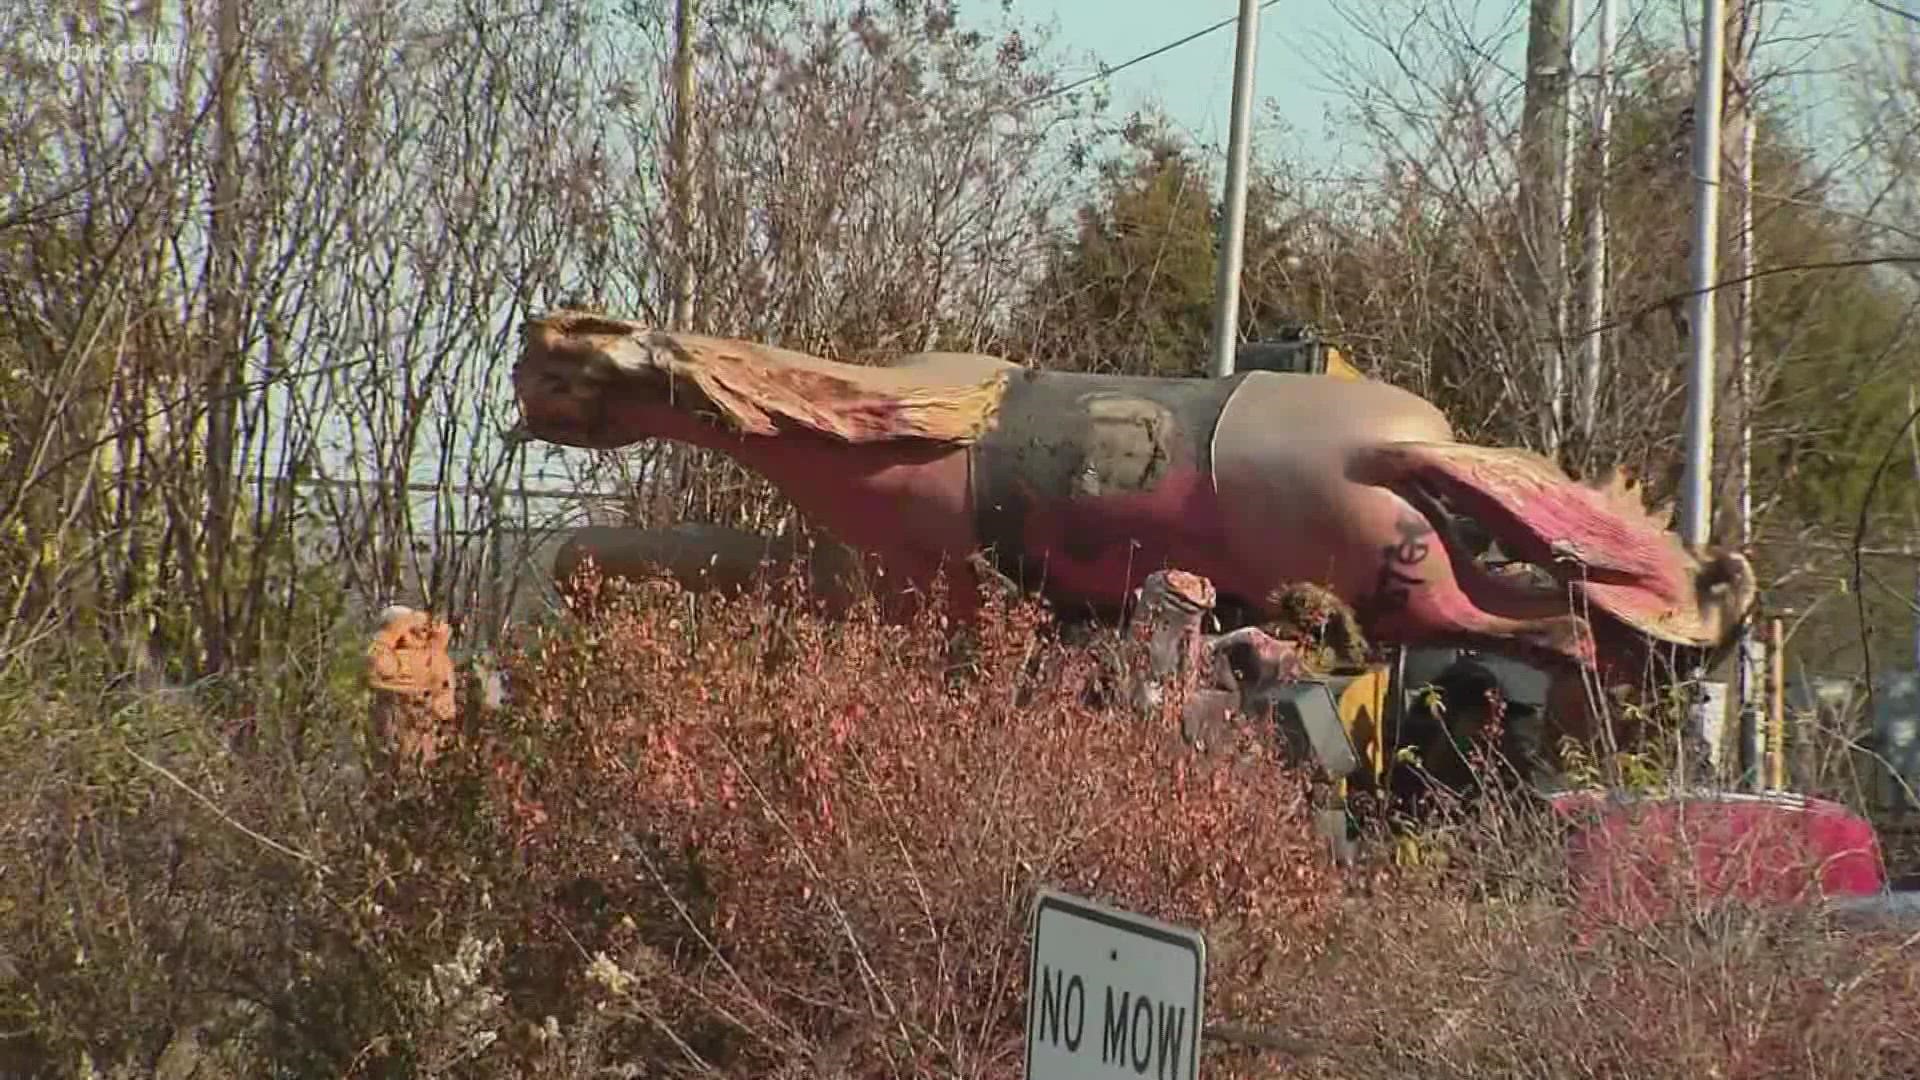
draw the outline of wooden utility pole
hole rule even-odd
[[[695,90],[693,49],[695,0],[676,0],[675,56],[674,61],[674,104],[671,135],[671,211],[674,216],[674,244],[672,292],[668,325],[677,330],[693,330],[693,265],[691,247],[694,217],[691,141],[692,114]]]
[[[1751,62],[1759,0],[1736,0],[1728,6],[1727,96],[1722,138],[1731,152],[1726,187],[1735,227],[1729,270],[1737,284],[1732,296],[1726,359],[1732,369],[1736,410],[1729,410],[1728,420],[1739,425],[1733,441],[1734,545],[1746,551],[1752,543],[1752,477],[1753,391],[1750,367],[1755,258],[1752,197],[1754,138]],[[1735,674],[1741,738],[1739,761],[1742,785],[1754,790],[1763,787],[1764,734],[1760,718],[1764,666],[1763,649],[1752,621],[1741,629],[1737,650],[1738,668]]]
[[[1544,401],[1541,413],[1542,437],[1549,457],[1559,451],[1564,397],[1563,341],[1544,328],[1563,329],[1566,292],[1564,272],[1566,235],[1562,196],[1567,178],[1568,93],[1572,74],[1571,0],[1531,0],[1521,139],[1521,208],[1526,222],[1522,279],[1534,341],[1549,339],[1537,353],[1544,383]]]

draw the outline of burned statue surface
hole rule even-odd
[[[612,449],[656,437],[718,449],[766,477],[821,531],[881,564],[893,589],[925,586],[944,568],[959,616],[967,615],[981,561],[1064,611],[1115,616],[1152,571],[1176,567],[1210,580],[1224,610],[1243,610],[1252,622],[1291,584],[1315,584],[1352,607],[1369,639],[1386,644],[1452,644],[1516,652],[1554,666],[1619,668],[1641,664],[1656,645],[1714,654],[1725,650],[1756,598],[1754,573],[1739,553],[1689,550],[1628,484],[1580,485],[1535,453],[1456,443],[1447,417],[1423,398],[1380,381],[1251,370],[1220,379],[1132,377],[1028,369],[990,355],[918,353],[872,368],[735,340],[671,332],[566,309],[529,321],[513,378],[526,434],[561,445]],[[1471,531],[1492,539],[1509,558],[1534,566],[1532,575],[1497,572],[1477,562]],[[618,551],[618,539],[601,536],[584,555]]]

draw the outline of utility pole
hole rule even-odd
[[[1521,200],[1526,222],[1526,255],[1522,266],[1531,326],[1555,327],[1554,339],[1538,351],[1545,396],[1541,419],[1543,440],[1549,457],[1558,453],[1563,412],[1564,374],[1559,330],[1563,329],[1565,237],[1561,206],[1567,175],[1568,88],[1571,77],[1571,0],[1531,0],[1521,139]]]
[[[1240,285],[1245,225],[1249,133],[1259,21],[1259,0],[1240,0],[1236,44],[1234,75],[1220,255],[1217,263],[1216,301],[1210,374],[1215,378],[1233,374],[1238,331]]]
[[[674,219],[674,245],[673,276],[669,324],[674,330],[690,330],[692,320],[693,272],[691,246],[693,210],[692,164],[690,147],[693,101],[695,92],[693,50],[695,0],[676,0],[676,18],[674,71],[675,85],[670,154],[672,159],[671,194]]]
[[[1752,189],[1755,126],[1751,76],[1751,55],[1760,0],[1734,0],[1733,43],[1727,66],[1735,96],[1726,121],[1734,148],[1729,192],[1737,224],[1731,271],[1737,282],[1729,341],[1738,402],[1736,460],[1737,504],[1735,514],[1735,546],[1744,551],[1752,545],[1752,461],[1753,409],[1751,369],[1751,328],[1755,262]],[[1741,630],[1737,647],[1740,751],[1739,766],[1743,786],[1756,791],[1762,787],[1765,750],[1760,710],[1764,673],[1762,648],[1751,620]]]
[[[1716,283],[1724,29],[1721,0],[1702,0],[1701,42],[1694,118],[1693,165],[1695,184],[1695,207],[1690,269],[1689,369],[1682,533],[1684,542],[1698,551],[1711,540],[1714,398],[1716,375],[1716,317],[1714,287]],[[1695,670],[1692,680],[1702,693],[1693,713],[1697,735],[1719,731],[1719,720],[1709,715],[1717,704],[1701,682],[1705,672]],[[1718,734],[1707,739],[1708,760],[1717,766]]]
[[[1598,401],[1602,370],[1608,260],[1608,196],[1610,191],[1612,104],[1612,66],[1616,17],[1614,0],[1599,0],[1597,14],[1595,68],[1594,135],[1597,163],[1587,220],[1587,272],[1585,282],[1585,311],[1589,329],[1583,341],[1583,371],[1580,386],[1577,422],[1587,445],[1592,446],[1599,413]]]
[[[1574,88],[1579,74],[1577,31],[1581,16],[1579,0],[1567,0],[1568,33],[1564,97],[1560,112],[1562,124],[1562,155],[1558,178],[1560,183],[1556,228],[1561,269],[1554,284],[1553,321],[1556,344],[1553,354],[1559,384],[1552,401],[1554,448],[1565,438],[1565,401],[1569,394],[1565,362],[1570,334],[1573,303],[1570,261],[1574,204],[1574,165],[1577,159],[1576,116]]]
[[[1721,146],[1722,79],[1724,70],[1722,0],[1701,0],[1702,16],[1698,82],[1694,115],[1693,165],[1695,184],[1694,224],[1690,262],[1689,368],[1684,495],[1683,540],[1696,548],[1706,545],[1711,536],[1712,508],[1710,497],[1712,476],[1716,330],[1714,292],[1717,276],[1718,206]]]

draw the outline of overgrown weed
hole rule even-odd
[[[9,689],[1,725],[16,749],[0,804],[1,1075],[152,1075],[192,1066],[231,1076],[568,1078],[605,1075],[1018,1076],[1021,1064],[1026,922],[1035,888],[1046,884],[1206,930],[1211,944],[1209,1075],[1887,1076],[1915,1057],[1911,1015],[1920,987],[1915,941],[1833,929],[1811,912],[1695,912],[1648,927],[1581,925],[1571,918],[1557,832],[1532,805],[1495,796],[1426,833],[1419,865],[1396,866],[1382,853],[1336,876],[1309,829],[1308,781],[1254,733],[1205,755],[1106,701],[1113,665],[1061,640],[1037,605],[990,596],[986,619],[959,636],[940,624],[938,595],[909,623],[886,622],[871,602],[836,620],[795,600],[792,582],[741,598],[695,597],[658,582],[599,591],[594,617],[533,627],[499,651],[509,695],[503,710],[463,715],[461,729],[425,775],[366,775],[364,700],[316,693],[299,721],[314,752],[295,755],[275,733],[239,753],[197,718],[191,696],[90,695],[54,679]]]

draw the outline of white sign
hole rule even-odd
[[[1045,889],[1035,903],[1027,1023],[1026,1077],[1030,1080],[1073,1080],[1149,1076],[1157,1080],[1197,1080],[1206,962],[1205,939],[1198,933]]]

